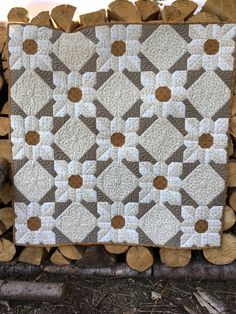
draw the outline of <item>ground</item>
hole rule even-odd
[[[163,281],[146,278],[123,278],[66,277],[59,277],[44,275],[30,279],[36,281],[58,281],[66,283],[66,290],[64,300],[60,303],[54,304],[46,303],[8,302],[1,302],[0,307],[0,313],[13,314],[75,314],[79,313],[86,314],[100,313],[109,314],[115,313],[122,314],[127,314],[146,313],[183,314],[188,313],[192,314],[205,313],[236,313],[236,282],[214,282],[204,281],[200,282],[178,281]],[[213,305],[218,299],[220,306],[226,307],[224,312],[220,311],[210,312],[200,305],[193,293],[196,292],[199,286],[205,291],[215,298]],[[17,280],[22,278],[13,278]]]

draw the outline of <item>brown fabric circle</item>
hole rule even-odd
[[[207,149],[205,148],[210,148],[213,144],[213,137],[209,134],[202,134],[199,138],[199,146],[202,148]]]
[[[167,184],[167,179],[163,176],[159,176],[155,177],[153,181],[153,185],[156,189],[161,190],[163,190],[167,188],[168,182]]]
[[[111,226],[115,229],[122,229],[125,225],[125,220],[122,216],[118,215],[114,216],[111,220]]]
[[[112,134],[111,139],[111,143],[114,144],[112,145],[116,147],[120,147],[124,145],[125,141],[125,136],[121,133],[116,133]]]
[[[158,88],[157,87],[156,94],[156,99],[161,102],[166,102],[170,100],[171,98],[171,90],[166,86],[162,86]]]
[[[40,229],[41,227],[41,219],[38,217],[30,217],[27,221],[27,225],[28,229],[32,231],[36,231]]]
[[[73,87],[69,89],[68,94],[68,99],[72,102],[79,102],[82,98],[82,93],[81,89],[76,87]]]
[[[36,40],[28,39],[23,42],[23,51],[27,54],[33,55],[37,53],[38,48],[38,44],[34,41]]]
[[[25,142],[29,145],[36,145],[38,144],[40,140],[40,136],[38,132],[36,131],[28,131],[25,135]]]
[[[69,178],[68,182],[71,187],[76,189],[80,188],[83,184],[83,178],[82,178],[78,175],[71,175]]]
[[[208,222],[205,220],[198,220],[195,224],[195,228],[196,232],[201,233],[203,233],[207,231],[208,229]]]
[[[124,41],[114,41],[111,46],[111,53],[115,56],[122,56],[126,51],[126,45]]]
[[[204,47],[204,52],[209,55],[215,55],[219,50],[219,48],[220,46],[218,41],[214,39],[209,39],[205,42]]]

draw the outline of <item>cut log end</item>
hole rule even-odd
[[[74,15],[76,10],[76,7],[69,5],[60,5],[55,7],[54,7],[51,12],[51,16],[54,21],[58,27],[59,28],[64,31],[67,32],[72,32],[77,28],[79,27],[79,23],[74,21],[73,20]]]
[[[36,265],[40,265],[44,259],[45,259],[47,254],[46,250],[42,247],[25,247],[20,254],[18,258],[18,261],[30,264]]]
[[[20,7],[15,7],[10,10],[7,17],[8,18],[8,22],[23,23],[28,23],[29,21],[28,11],[24,8]]]
[[[15,245],[10,241],[6,239],[2,238],[0,240],[0,262],[10,262],[14,258],[16,251]]]
[[[97,11],[81,15],[80,16],[80,24],[83,26],[88,26],[105,23],[107,21],[106,14],[106,10],[104,9]]]
[[[125,0],[115,0],[108,5],[108,16],[109,20],[120,21],[139,22],[141,21],[141,16],[139,12],[133,3],[129,1]]]
[[[191,250],[173,249],[161,248],[160,251],[160,256],[161,262],[167,266],[172,267],[183,267],[189,264],[189,263],[191,259]]]
[[[173,6],[165,6],[161,12],[161,17],[163,21],[168,22],[179,22],[184,21],[184,16],[179,9]]]
[[[105,248],[107,252],[114,254],[122,254],[126,252],[128,250],[129,246],[125,245],[105,245]]]
[[[150,249],[146,247],[130,247],[126,254],[126,261],[129,267],[139,272],[142,272],[146,270],[152,266],[154,261],[154,259]]]

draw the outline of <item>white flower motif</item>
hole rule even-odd
[[[51,131],[53,127],[53,117],[42,117],[38,119],[32,116],[28,116],[24,118],[20,116],[12,115],[11,118],[11,126],[13,130],[11,136],[11,140],[13,144],[12,150],[13,154],[13,159],[23,159],[25,156],[29,159],[36,160],[40,157],[45,160],[54,160],[54,152],[51,146],[53,142],[53,135]],[[32,145],[27,142],[27,136],[29,132],[33,132],[38,136],[39,142],[36,144],[32,144]]]
[[[141,35],[142,27],[141,25],[114,25],[112,26],[103,26],[96,28],[96,36],[99,41],[97,44],[97,52],[98,56],[97,63],[97,71],[101,72],[105,72],[111,69],[115,71],[122,71],[125,69],[136,72],[141,70],[140,63],[140,59],[138,55],[140,51],[141,44],[139,40]],[[118,42],[122,42],[124,51],[118,57],[112,53],[112,45],[114,45]]]
[[[193,39],[188,46],[188,50],[192,56],[188,60],[188,70],[198,70],[202,68],[211,71],[219,68],[224,71],[233,70],[234,60],[233,54],[235,47],[236,26],[233,24],[220,25],[214,24],[215,25],[189,25],[189,36]],[[208,45],[211,40],[215,46],[215,50],[210,54],[206,49],[206,45]]]
[[[138,203],[129,203],[125,205],[120,202],[115,202],[111,205],[107,203],[102,203],[98,202],[98,213],[101,215],[98,219],[98,226],[100,229],[98,232],[98,242],[107,242],[122,243],[126,242],[131,244],[135,244],[139,242],[139,238],[138,233],[136,230],[138,227],[138,219],[136,216],[138,212]],[[112,227],[113,221],[118,217],[123,219],[123,226],[116,228]]]
[[[184,220],[181,224],[181,231],[184,233],[181,237],[181,247],[191,247],[195,246],[201,248],[199,247],[204,247],[208,245],[211,246],[220,246],[220,234],[222,222],[220,221],[222,216],[223,206],[215,206],[210,209],[205,206],[200,206],[195,209],[194,207],[190,206],[183,206],[181,214]],[[197,225],[199,222],[204,224],[204,229],[199,232],[195,230],[198,230]]]
[[[159,117],[166,117],[171,114],[174,117],[185,117],[185,106],[183,102],[186,97],[186,90],[184,86],[187,81],[187,71],[177,71],[172,74],[167,71],[161,71],[157,74],[150,72],[146,71],[141,73],[141,82],[144,87],[141,91],[141,99],[143,100],[143,104],[141,106],[141,117],[151,117],[156,114]],[[165,101],[158,95],[158,91],[163,87],[169,91],[169,97],[168,94]]]
[[[125,121],[121,118],[115,118],[111,121],[106,118],[96,118],[97,126],[98,131],[99,129],[99,133],[97,136],[97,143],[99,146],[97,150],[97,159],[105,161],[111,158],[115,161],[121,161],[124,159],[131,161],[139,161],[139,153],[136,147],[138,144],[139,137],[136,132],[138,131],[139,127],[139,118],[129,118]],[[123,138],[123,142],[117,147],[116,143],[112,140],[119,136]]]
[[[52,30],[46,27],[40,27],[32,25],[28,25],[24,26],[20,25],[11,25],[9,28],[9,35],[10,39],[8,48],[10,53],[9,63],[12,70],[18,70],[22,68],[33,70],[38,67],[41,70],[47,71],[52,70],[52,61],[50,55],[51,50],[52,52],[52,44],[50,41],[52,34]],[[33,54],[27,54],[23,49],[23,45],[26,40],[34,40],[37,46],[37,51]]]
[[[96,161],[86,161],[82,164],[78,161],[72,161],[68,163],[63,160],[55,160],[54,165],[55,171],[57,172],[57,176],[55,178],[55,185],[57,189],[55,192],[55,198],[56,202],[65,202],[69,200],[73,202],[80,202],[83,200],[87,202],[96,202],[96,193],[94,189],[96,181],[95,175],[96,169]],[[82,183],[77,187],[73,187],[69,184],[69,180],[72,176],[78,176],[82,179]]]
[[[200,121],[194,118],[186,118],[185,123],[185,128],[188,133],[185,137],[184,142],[185,146],[187,147],[184,152],[183,160],[190,163],[194,162],[198,160],[202,163],[210,163],[212,160],[216,163],[223,164],[227,162],[227,153],[226,149],[228,141],[228,135],[227,137],[228,127],[228,118],[218,118],[215,122],[208,118],[205,118]],[[212,145],[208,148],[201,147],[199,141],[204,134],[210,135],[212,139]]]
[[[14,206],[16,215],[15,222],[15,230],[16,228],[15,234],[16,242],[23,244],[29,243],[30,244],[41,244],[39,243],[46,244],[51,243],[51,244],[55,243],[55,235],[52,230],[55,225],[55,221],[52,216],[54,212],[54,208],[55,204],[53,203],[44,203],[42,206],[37,203],[31,203],[27,206],[26,204],[22,203],[15,202]],[[39,229],[34,231],[30,230],[26,222],[32,217],[36,217],[40,219],[41,225]]]
[[[139,171],[143,177],[140,178],[139,185],[141,189],[139,196],[139,202],[144,203],[149,203],[154,200],[158,204],[164,204],[166,201],[172,205],[181,205],[181,195],[179,191],[181,187],[182,181],[180,177],[182,173],[182,163],[174,162],[168,165],[164,162],[158,162],[154,165],[149,162],[140,162],[139,167]],[[164,180],[166,187],[158,188],[158,184],[155,184],[155,179],[161,177],[165,177],[161,180]],[[157,187],[154,186],[157,185]]]
[[[72,117],[79,117],[81,114],[85,116],[96,116],[96,108],[92,101],[95,99],[96,93],[93,87],[96,83],[96,73],[91,72],[87,72],[81,75],[77,72],[72,72],[68,75],[61,71],[53,71],[53,82],[56,86],[53,92],[53,97],[56,102],[53,107],[53,112],[54,116],[58,117],[62,117],[67,114]],[[68,98],[68,93],[72,87],[80,90],[82,94],[81,99],[72,101]]]

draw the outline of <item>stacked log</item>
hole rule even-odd
[[[7,35],[6,27],[0,26],[0,54],[1,58],[0,71],[0,198],[0,262],[8,262],[14,259],[20,262],[35,265],[41,265],[46,260],[59,267],[75,263],[83,266],[96,267],[104,267],[126,261],[129,267],[138,272],[149,272],[155,260],[169,267],[182,267],[188,265],[194,257],[191,250],[141,247],[122,245],[111,245],[86,247],[74,245],[51,248],[33,247],[16,247],[13,243],[13,233],[14,213],[11,205],[12,195],[12,184],[10,178],[9,166],[11,162],[11,147],[9,139],[10,128],[9,117],[9,106],[7,101],[9,74],[7,60],[7,49],[6,45]],[[156,21],[196,23],[217,23],[223,21],[236,21],[236,0],[207,0],[201,12],[194,15],[197,5],[192,0],[176,0],[171,6],[165,6],[161,9],[155,1],[149,0],[138,0],[133,3],[127,0],[115,0],[109,4],[108,8],[80,15],[78,20],[75,16],[76,8],[70,5],[60,5],[53,8],[51,12],[47,11],[41,12],[30,21],[28,11],[24,8],[13,8],[8,15],[8,22],[22,22],[59,29],[65,32],[75,32],[84,27],[112,22],[124,22],[151,23]],[[236,219],[236,157],[233,151],[233,143],[236,143],[236,81],[235,79],[234,96],[231,113],[230,133],[232,140],[229,149],[230,161],[228,167],[228,199],[224,211],[222,244],[221,248],[207,249],[200,252],[208,262],[217,265],[226,265],[236,260],[236,237],[232,231],[235,225]]]

